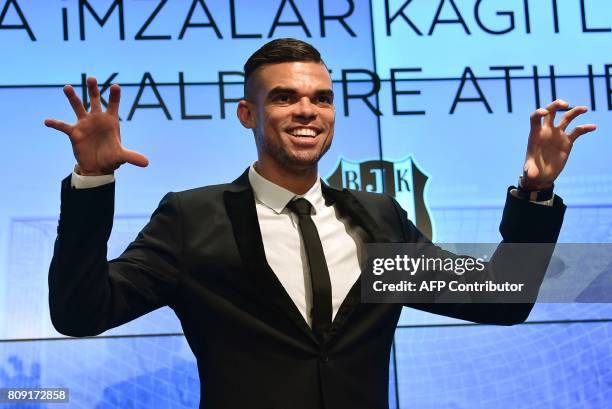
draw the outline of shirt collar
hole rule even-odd
[[[297,195],[290,191],[268,180],[255,171],[254,165],[250,165],[248,175],[249,181],[253,190],[255,199],[278,214],[282,213],[288,203],[293,199],[298,197],[302,197],[309,201],[312,205],[315,213],[324,206],[324,201],[322,192],[320,179],[318,177],[312,187],[303,195]]]

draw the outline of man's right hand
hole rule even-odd
[[[73,125],[54,119],[48,119],[44,120],[45,125],[65,133],[69,137],[77,163],[77,173],[86,176],[94,176],[108,174],[112,174],[118,167],[127,162],[137,166],[144,167],[148,166],[148,160],[143,154],[123,148],[121,141],[118,112],[120,99],[120,86],[114,83],[110,88],[110,96],[106,112],[102,111],[99,89],[95,78],[89,77],[86,82],[91,105],[90,112],[87,112],[80,99],[76,94],[72,86],[66,85],[63,90],[77,117],[77,122]]]

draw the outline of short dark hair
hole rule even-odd
[[[253,73],[260,67],[264,65],[288,62],[313,62],[325,65],[318,50],[309,43],[297,39],[289,38],[283,38],[270,41],[253,53],[246,62],[244,66],[245,79],[244,80],[244,91],[245,99],[247,96],[247,84]]]

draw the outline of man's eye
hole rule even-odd
[[[317,99],[318,102],[320,103],[327,104],[331,104],[332,102],[332,101],[331,97],[327,96],[319,96]]]
[[[285,94],[280,94],[276,96],[275,100],[279,102],[289,102],[290,100],[290,96]]]

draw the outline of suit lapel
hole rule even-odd
[[[233,229],[233,233],[245,268],[250,269],[256,286],[263,296],[263,301],[271,303],[278,308],[303,332],[316,343],[318,342],[311,329],[267,262],[263,245],[261,232],[256,212],[254,195],[248,179],[248,169],[240,177],[233,182],[235,189],[226,191],[224,195],[224,203]]]
[[[351,222],[362,227],[367,234],[366,242],[371,243],[389,242],[390,241],[370,214],[348,189],[339,190],[326,185],[322,180],[322,192],[327,204],[335,204],[340,212],[349,218]]]
[[[233,229],[233,233],[241,256],[246,267],[251,269],[253,281],[263,296],[264,302],[269,302],[279,309],[306,335],[315,343],[319,342],[289,295],[267,262],[263,245],[261,232],[257,216],[253,191],[248,180],[248,168],[241,176],[232,183],[233,188],[224,192],[224,203]],[[390,241],[370,214],[348,189],[340,190],[332,188],[322,182],[322,192],[327,204],[334,204],[340,213],[348,218],[350,222],[362,227],[366,234],[365,243],[378,243]],[[331,339],[336,332],[345,324],[350,315],[361,302],[361,279],[359,278],[352,287],[339,309],[334,319],[327,339]]]
[[[379,243],[390,242],[390,240],[384,233],[378,224],[365,208],[348,189],[339,190],[328,186],[322,182],[322,190],[327,204],[334,204],[340,213],[348,218],[351,222],[363,228],[366,233],[365,243]],[[361,302],[361,275],[353,285],[340,307],[333,321],[328,337],[330,339],[343,327],[351,314]]]

